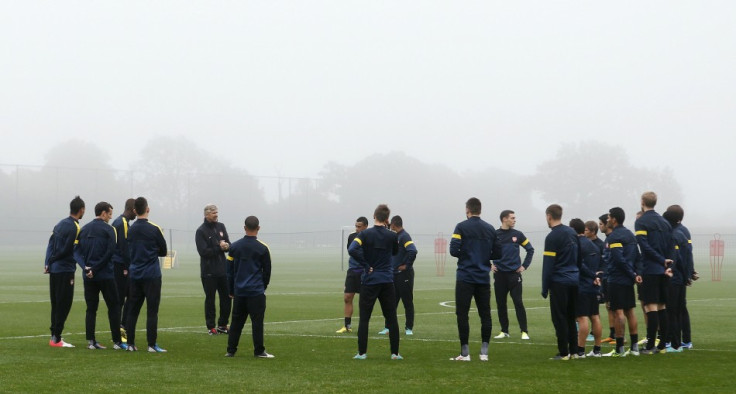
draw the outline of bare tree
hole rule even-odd
[[[659,169],[639,168],[632,165],[624,150],[617,146],[599,142],[589,141],[562,145],[554,159],[543,162],[538,166],[536,175],[530,178],[530,187],[539,194],[540,198],[547,203],[559,203],[569,212],[588,219],[596,217],[614,206],[620,206],[627,210],[638,209],[641,193],[651,189],[669,201],[681,201],[682,195],[680,187],[669,168]]]

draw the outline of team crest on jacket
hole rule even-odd
[[[513,237],[512,238],[512,242],[516,243],[517,241],[517,237],[515,236]]]

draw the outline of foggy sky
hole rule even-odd
[[[402,151],[427,163],[441,163],[459,172],[498,167],[524,175],[533,174],[540,162],[553,158],[562,143],[589,140],[609,141],[627,152],[634,166],[673,170],[682,187],[688,214],[724,221],[724,213],[736,213],[731,203],[736,186],[728,174],[734,169],[736,58],[736,3],[728,1],[638,1],[607,3],[580,1],[460,1],[331,1],[193,2],[189,1],[65,2],[18,1],[0,3],[0,164],[43,164],[46,151],[71,137],[94,142],[110,155],[112,168],[124,169],[151,136],[182,135],[255,175],[314,177],[329,160],[348,165],[377,152]],[[600,152],[600,162],[580,165],[605,165],[606,152]]]

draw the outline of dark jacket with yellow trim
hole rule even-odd
[[[502,250],[502,258],[494,260],[494,264],[500,272],[516,272],[522,265],[526,270],[530,266],[534,253],[534,249],[528,239],[522,232],[515,229],[498,229],[497,234],[498,240]],[[520,246],[524,247],[526,254],[524,261],[522,263],[519,251]]]
[[[116,248],[112,258],[114,264],[122,265],[125,270],[128,270],[130,265],[130,257],[128,249],[128,243],[127,238],[129,230],[129,221],[125,216],[121,215],[113,221],[112,225],[115,229],[117,233]]]
[[[78,235],[81,230],[78,221],[70,216],[68,216],[57,223],[49,239],[44,263],[50,273],[75,272],[77,263],[75,261],[73,254]]]
[[[254,297],[264,294],[270,282],[272,265],[270,251],[267,245],[253,236],[247,235],[231,244],[228,252],[227,263],[228,279],[231,293],[235,296],[242,297]]]
[[[449,247],[450,255],[458,258],[456,276],[457,281],[475,284],[490,284],[491,260],[503,258],[501,247],[495,229],[488,223],[477,216],[472,216],[465,221],[458,223],[453,233]]]
[[[82,268],[89,267],[93,275],[93,278],[88,278],[85,271],[83,277],[84,281],[94,281],[111,280],[114,278],[112,257],[116,249],[116,243],[117,239],[115,229],[110,225],[101,219],[97,218],[82,227],[78,239],[78,243],[75,248],[75,259]]]
[[[384,226],[375,226],[360,232],[356,237],[348,249],[350,256],[360,263],[364,270],[362,277],[362,284],[367,285],[374,285],[388,283],[393,283],[393,275],[392,256],[398,254],[398,239],[397,234],[389,230]]]
[[[163,235],[163,231],[160,227],[144,218],[138,218],[130,227],[128,237],[128,242],[130,258],[129,277],[132,280],[153,279],[162,277],[159,261],[159,257],[167,256],[167,244]]]
[[[572,286],[578,286],[579,282],[579,268],[580,264],[579,255],[579,238],[575,231],[571,228],[562,224],[553,227],[545,239],[542,273],[542,296],[546,298],[550,287],[551,283],[555,283]]]
[[[398,274],[399,272],[398,267],[402,265],[406,265],[406,271],[413,270],[413,264],[417,255],[417,249],[410,235],[403,229],[397,233],[398,241],[398,253],[392,257],[392,262],[394,274]]]
[[[606,239],[606,248],[608,251],[608,261],[607,280],[609,284],[625,285],[623,286],[633,285],[636,277],[635,266],[640,257],[636,239],[633,233],[625,227],[620,225],[611,232]]]
[[[645,211],[635,223],[635,234],[642,256],[642,265],[640,275],[663,275],[666,268],[664,264],[665,260],[674,258],[674,243],[672,239],[672,229],[669,223],[660,215],[653,210]]]
[[[673,227],[673,239],[677,255],[675,259],[675,263],[672,267],[673,276],[669,282],[673,285],[686,285],[692,274],[691,268],[693,265],[692,245],[681,225],[678,224]]]
[[[590,239],[580,235],[579,240],[580,249],[579,249],[581,265],[580,264],[579,285],[579,293],[597,294],[599,291],[599,287],[593,284],[596,278],[596,272],[599,272],[601,259],[599,246],[595,245]]]
[[[349,258],[349,270],[358,273],[363,273],[363,266],[354,258],[348,254]],[[354,240],[358,233],[357,232],[353,232],[348,235],[346,249],[349,251],[350,246]]]

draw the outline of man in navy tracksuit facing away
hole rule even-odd
[[[492,268],[494,280],[494,287],[501,332],[493,338],[500,339],[509,338],[509,322],[507,304],[507,298],[510,293],[515,309],[516,315],[520,328],[522,340],[529,340],[526,313],[522,297],[522,273],[527,270],[531,263],[534,253],[534,249],[525,235],[515,228],[516,220],[515,212],[511,210],[505,210],[500,213],[501,226],[498,230],[497,234],[502,250],[502,258],[494,260]],[[524,247],[526,255],[522,264],[519,252],[519,247]]]
[[[575,323],[575,311],[579,280],[579,240],[575,231],[561,223],[562,213],[562,207],[554,203],[546,209],[546,221],[551,230],[545,240],[542,279],[542,297],[546,298],[550,294],[550,308],[557,339],[558,353],[552,360],[569,360],[571,354],[577,353],[577,329]]]
[[[44,273],[49,275],[49,284],[51,307],[51,338],[48,344],[53,347],[73,347],[75,346],[62,340],[62,332],[73,302],[74,288],[74,277],[77,265],[73,257],[74,249],[80,229],[79,223],[85,212],[85,202],[77,195],[70,203],[70,216],[63,219],[55,226],[48,243],[44,265]]]
[[[686,285],[682,289],[683,293],[682,296],[683,302],[680,314],[681,340],[683,349],[692,349],[692,337],[689,313],[687,306],[686,289],[695,281],[699,279],[699,275],[694,269],[694,264],[692,252],[692,238],[689,229],[681,223],[684,216],[684,211],[682,207],[678,205],[673,205],[668,207],[667,211],[674,211],[670,214],[673,215],[678,225],[673,226],[673,233],[678,232],[682,233],[686,240],[688,245],[685,249],[680,248],[678,256],[685,262],[683,268],[686,276],[683,279]],[[665,218],[669,221],[671,219]]]
[[[495,229],[491,225],[480,218],[482,206],[480,200],[474,197],[465,202],[466,220],[456,225],[449,247],[451,256],[458,258],[457,267],[455,292],[456,314],[461,350],[460,355],[449,359],[453,361],[470,361],[469,346],[469,319],[468,315],[471,303],[474,298],[481,321],[481,340],[480,361],[488,361],[488,345],[491,337],[492,323],[490,305],[490,275],[492,260],[502,258],[502,253]]]
[[[257,238],[260,227],[259,219],[254,216],[248,216],[244,223],[245,236],[231,244],[228,253],[228,278],[233,300],[231,325],[228,335],[228,343],[226,357],[233,357],[236,353],[243,328],[249,315],[251,319],[252,337],[254,348],[254,356],[260,358],[274,358],[275,356],[265,351],[263,330],[266,305],[266,298],[265,291],[270,283],[272,262],[268,246]]]
[[[692,246],[689,239],[680,222],[684,213],[681,207],[677,205],[669,206],[662,216],[669,222],[673,229],[673,238],[675,245],[675,249],[677,253],[672,270],[673,275],[669,282],[667,305],[669,324],[669,337],[667,340],[671,345],[665,349],[668,352],[679,352],[683,350],[682,341],[682,333],[683,313],[685,309],[686,301],[686,286],[691,277],[693,260],[692,253]]]
[[[672,229],[669,223],[654,210],[657,200],[657,195],[653,192],[644,192],[641,198],[642,215],[635,223],[635,233],[638,244],[641,251],[642,263],[641,271],[637,277],[637,281],[640,285],[641,297],[647,317],[647,344],[644,353],[650,353],[664,350],[668,331],[668,321],[666,308],[669,277],[672,276],[671,268],[675,251],[672,236]],[[663,339],[655,351],[654,347],[658,329]]]
[[[572,354],[573,358],[586,358],[585,342],[591,326],[594,338],[594,349],[589,355],[596,358],[601,356],[601,328],[598,297],[600,282],[598,275],[600,263],[600,249],[586,236],[587,232],[586,224],[579,217],[570,221],[569,225],[578,234],[580,263],[578,295],[576,302],[576,319],[578,323],[578,347],[577,354]]]
[[[118,296],[120,321],[121,325],[120,330],[122,339],[127,341],[127,334],[125,330],[125,326],[128,314],[126,304],[128,295],[129,285],[128,281],[130,261],[130,255],[128,250],[127,239],[130,226],[130,222],[136,218],[135,207],[135,199],[126,199],[124,211],[120,216],[113,221],[112,226],[116,229],[117,246],[112,258],[114,265],[114,273]]]
[[[414,276],[413,264],[416,258],[417,253],[417,249],[411,237],[403,228],[403,219],[397,215],[391,218],[390,225],[390,229],[398,235],[398,251],[396,255],[392,256],[392,263],[394,275],[394,284],[396,296],[396,305],[398,309],[399,302],[403,302],[406,317],[405,332],[406,335],[413,335],[414,317],[414,307],[413,298]],[[377,334],[384,335],[388,333],[389,329],[385,325],[385,328]]]
[[[147,320],[146,324],[148,352],[167,352],[158,346],[157,342],[158,312],[161,298],[162,276],[160,267],[159,258],[167,255],[167,245],[161,228],[148,220],[150,210],[147,201],[144,197],[138,197],[135,201],[135,210],[139,218],[130,226],[128,243],[131,262],[129,273],[129,314],[126,326],[128,338],[128,351],[138,351],[135,343],[136,325],[144,300],[147,306]]]
[[[85,323],[86,329],[86,338],[88,342],[88,349],[106,349],[96,339],[95,335],[96,319],[99,302],[99,295],[102,294],[108,310],[108,319],[115,351],[128,348],[121,341],[119,300],[115,282],[112,257],[117,247],[117,242],[116,230],[108,223],[112,216],[113,208],[108,202],[101,202],[95,205],[95,219],[81,228],[79,236],[79,242],[75,248],[75,258],[84,272],[84,295],[87,306]]]
[[[355,258],[364,268],[360,293],[359,307],[360,319],[358,331],[358,354],[354,355],[354,359],[362,360],[366,358],[368,338],[369,322],[376,299],[380,303],[389,333],[391,353],[391,359],[396,360],[404,359],[399,353],[399,340],[398,323],[396,311],[396,299],[393,276],[392,256],[398,253],[398,235],[387,228],[390,213],[390,209],[385,204],[381,204],[374,211],[374,226],[359,233],[355,238],[348,250],[351,257]]]

